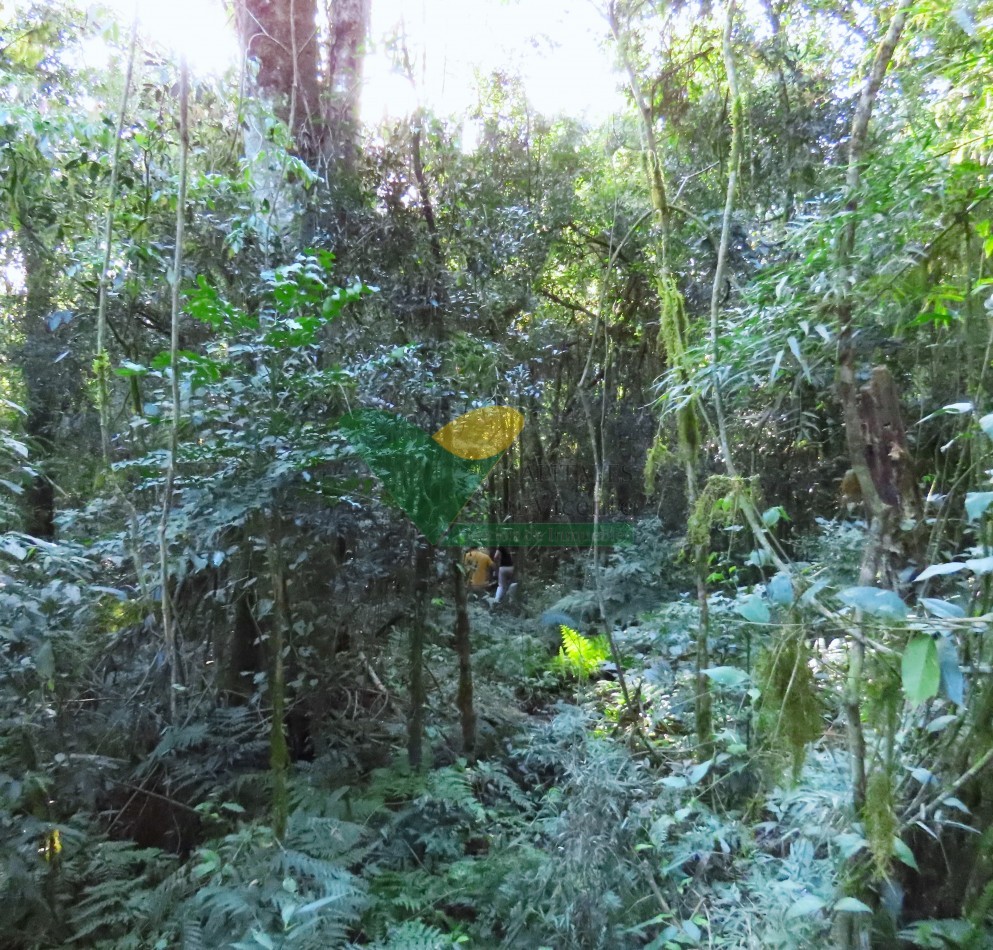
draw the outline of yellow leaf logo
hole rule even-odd
[[[468,460],[479,460],[491,458],[506,450],[522,431],[525,420],[520,411],[504,406],[489,406],[470,411],[442,427],[432,437],[441,447],[457,457]]]

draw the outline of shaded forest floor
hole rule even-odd
[[[3,811],[7,892],[20,895],[2,911],[10,947],[374,947],[389,950],[454,946],[531,948],[828,947],[848,857],[867,845],[852,822],[847,757],[836,716],[822,698],[819,739],[799,745],[791,738],[788,703],[765,719],[757,683],[776,630],[743,621],[733,587],[710,596],[711,683],[715,727],[712,747],[702,752],[695,731],[695,639],[700,619],[676,542],[663,537],[656,522],[645,522],[631,547],[616,549],[592,573],[587,560],[563,561],[556,575],[523,574],[520,602],[500,609],[477,599],[470,601],[478,758],[464,758],[457,700],[458,660],[453,645],[454,604],[437,591],[423,660],[427,678],[424,768],[413,772],[407,763],[409,629],[402,618],[373,641],[338,655],[330,690],[299,674],[287,725],[295,757],[287,789],[289,824],[282,837],[270,825],[275,788],[269,762],[271,718],[262,691],[246,704],[222,706],[191,694],[182,721],[160,727],[138,696],[164,688],[154,627],[135,625],[100,646],[102,686],[55,709],[48,747],[33,734],[33,759],[21,778],[0,775],[7,798],[36,801],[33,813]],[[824,523],[818,553],[844,578],[861,539],[857,527]],[[843,676],[845,655],[838,643],[816,644],[807,666],[821,697],[832,695]],[[6,758],[14,760],[17,728],[7,728]],[[896,939],[900,894],[888,921]],[[598,603],[614,622],[593,622]],[[877,928],[887,925],[885,894]]]

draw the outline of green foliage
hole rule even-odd
[[[174,870],[175,858],[154,849],[141,849],[128,842],[89,842],[85,848],[85,864],[80,873],[85,889],[81,899],[68,907],[68,924],[74,944],[103,948],[117,947],[138,949],[150,945],[154,931],[149,925],[149,910],[159,904],[158,888]]]
[[[932,637],[925,635],[918,635],[911,638],[904,651],[902,662],[902,674],[903,688],[908,700],[913,703],[921,703],[937,695],[941,676],[936,645]]]
[[[560,628],[562,644],[557,655],[551,663],[551,667],[556,673],[583,681],[588,680],[610,658],[610,646],[607,637],[601,634],[594,637],[587,637],[563,624]]]
[[[483,79],[471,115],[418,115],[371,129],[354,161],[306,167],[307,146],[256,96],[246,103],[229,78],[196,78],[185,272],[171,275],[176,202],[175,64],[140,44],[122,141],[114,143],[122,70],[84,67],[101,43],[120,61],[123,30],[66,6],[32,1],[0,10],[0,580],[0,946],[133,947],[824,947],[834,911],[865,917],[862,899],[836,897],[853,864],[880,879],[901,862],[920,877],[892,932],[934,904],[962,916],[903,929],[919,945],[986,945],[991,892],[986,777],[993,690],[984,678],[993,658],[983,619],[993,608],[988,366],[993,244],[989,101],[993,29],[983,6],[918,3],[874,107],[857,195],[842,180],[856,83],[890,8],[743,7],[732,38],[742,96],[728,106],[717,16],[676,5],[615,3],[618,48],[642,97],[601,127],[536,113],[520,80],[506,72]],[[602,552],[522,551],[521,592],[578,618],[548,644],[527,606],[496,612],[471,604],[478,762],[461,759],[450,610],[440,556],[414,578],[409,533],[338,430],[342,415],[370,408],[430,433],[469,407],[518,405],[528,424],[465,514],[487,522],[639,518],[633,545]],[[850,318],[856,388],[879,363],[897,380],[926,508],[905,497],[904,525],[837,521],[836,478],[852,462],[835,386],[840,322]],[[410,716],[406,633],[414,596],[430,601],[425,653],[427,770],[411,772],[397,757]],[[855,818],[842,741],[821,720],[836,711],[847,664],[856,672],[847,711],[867,739],[867,802]],[[728,120],[747,130],[714,340],[707,329],[728,172]],[[175,281],[183,302],[178,455],[169,461],[168,291]],[[569,679],[591,679],[611,656],[607,636],[578,632],[596,621],[624,651],[623,677],[578,692],[582,708],[551,705]],[[683,533],[714,593],[707,601],[710,658],[693,665],[701,612],[678,540]],[[736,516],[759,498],[789,572],[775,573]],[[714,750],[702,761],[687,728],[698,686],[713,682]],[[708,479],[692,512],[659,475],[692,457]],[[94,313],[111,209],[107,352],[94,361]],[[725,476],[709,422],[719,381],[738,480]],[[164,597],[177,607],[179,670],[166,669],[157,618]],[[179,466],[171,517],[158,537],[165,462]],[[107,412],[114,478],[104,473],[95,407]],[[283,835],[263,819],[273,794],[292,813]],[[950,864],[970,884],[951,896],[933,875]],[[645,179],[641,119],[659,140]],[[896,839],[905,813],[931,834]],[[171,568],[165,586],[154,580],[161,542]],[[246,126],[264,145],[257,156],[241,154]],[[856,238],[839,268],[840,227]],[[787,762],[797,784],[769,788]],[[322,83],[341,58],[319,53]],[[321,145],[337,140],[333,101]],[[883,536],[879,568],[862,553]],[[275,736],[277,780],[266,757]],[[643,410],[656,397],[662,422]]]
[[[376,950],[433,950],[448,947],[457,946],[460,942],[438,928],[427,925],[419,921],[407,921],[397,926],[389,929],[388,937],[371,945]]]
[[[748,498],[754,506],[755,500],[752,496],[753,487],[742,480],[723,476],[712,476],[701,491],[687,522],[687,544],[693,552],[709,550],[711,529],[716,525],[727,525],[733,523],[738,513],[742,498]]]
[[[307,816],[291,816],[282,848],[267,827],[246,825],[238,831],[197,850],[192,862],[170,886],[177,896],[183,895],[179,904],[166,911],[172,923],[186,934],[193,934],[206,946],[229,946],[237,948],[294,945],[315,948],[342,945],[367,900],[362,885],[343,865],[316,855],[315,850],[325,845],[312,837],[313,826]]]
[[[663,350],[676,379],[685,385],[691,371],[687,352],[689,345],[689,332],[685,304],[674,277],[668,275],[657,278],[657,289],[659,300],[659,329],[658,346]],[[684,401],[675,404],[679,449],[682,459],[693,459],[699,451],[702,437],[699,408],[696,399],[686,390]]]
[[[892,778],[885,769],[878,769],[870,775],[867,782],[865,807],[863,813],[869,848],[875,866],[875,870],[880,879],[886,878],[889,872],[893,854],[893,844],[898,828],[898,820],[894,811],[893,788]]]
[[[764,747],[773,764],[790,763],[794,780],[798,779],[803,765],[808,743],[820,737],[824,729],[821,702],[810,666],[810,652],[803,627],[786,627],[764,648],[757,664],[756,680],[760,693],[757,712],[757,723]]]

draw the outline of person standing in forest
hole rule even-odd
[[[499,603],[509,595],[510,588],[513,582],[514,574],[513,558],[508,547],[500,546],[493,550],[492,559],[497,568],[497,578],[498,584],[494,602]]]
[[[464,564],[468,577],[468,582],[471,589],[475,591],[485,590],[489,583],[495,562],[483,548],[475,548],[465,553]]]

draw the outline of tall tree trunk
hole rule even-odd
[[[911,0],[900,0],[886,34],[879,45],[869,74],[864,85],[852,124],[847,179],[846,225],[839,240],[837,260],[838,286],[845,293],[837,307],[839,331],[839,393],[851,466],[857,477],[867,509],[870,532],[860,576],[860,584],[873,584],[879,572],[880,560],[888,543],[897,509],[881,496],[870,466],[870,457],[874,451],[864,428],[856,377],[853,310],[854,304],[850,290],[856,238],[856,217],[862,165],[865,156],[869,124],[877,95],[905,26]],[[850,672],[845,704],[847,713],[855,806],[860,810],[864,804],[866,787],[865,758],[865,742],[862,729],[859,698],[864,662],[864,643],[856,638],[850,645]]]
[[[259,92],[273,103],[277,113],[289,126],[298,155],[314,170],[328,176],[339,170],[352,172],[358,154],[360,94],[370,15],[370,0],[328,0],[321,8],[316,0],[239,0],[237,10],[238,27],[244,52],[258,63],[257,83]]]
[[[299,154],[311,167],[316,167],[325,137],[325,130],[320,99],[319,55],[320,51],[316,0],[239,0],[237,20],[243,51],[258,64],[257,90],[272,103],[278,116],[287,123]]]
[[[32,466],[36,473],[26,493],[25,529],[28,534],[41,538],[52,538],[55,533],[54,520],[55,510],[53,485],[46,471],[46,457],[50,454],[54,435],[52,427],[58,415],[59,389],[50,372],[56,354],[54,342],[44,323],[52,307],[52,266],[46,251],[29,236],[22,242],[26,276],[26,288],[24,320],[25,336],[23,350],[18,356],[18,362],[22,368],[26,415],[24,429],[31,445]]]
[[[180,159],[171,296],[171,332],[170,355],[171,411],[168,447],[168,459],[165,471],[161,513],[158,530],[160,580],[163,634],[170,673],[169,703],[171,722],[176,722],[178,688],[180,684],[179,655],[177,640],[177,626],[170,581],[168,528],[172,510],[176,475],[181,404],[179,377],[179,332],[188,168],[189,136],[188,123],[188,69],[184,58],[180,70],[179,105]]]
[[[470,765],[476,761],[476,715],[474,707],[474,696],[471,659],[470,625],[463,567],[457,558],[452,561],[452,570],[456,616],[454,631],[454,648],[457,655],[459,668],[457,703],[460,715],[463,741],[463,752]]]
[[[286,586],[286,572],[281,547],[281,535],[277,527],[278,510],[270,515],[270,523],[266,538],[268,563],[273,600],[273,630],[269,684],[272,718],[270,734],[270,765],[273,781],[273,798],[272,803],[273,829],[279,838],[285,833],[289,810],[288,793],[289,751],[285,731],[286,696],[285,653],[292,625]]]
[[[864,426],[857,383],[854,338],[853,263],[856,241],[858,195],[868,138],[868,129],[875,101],[904,29],[912,0],[899,0],[886,33],[878,46],[853,119],[849,148],[847,179],[846,223],[838,243],[836,285],[843,295],[837,306],[839,341],[838,389],[851,465],[859,481],[868,514],[869,534],[860,574],[860,585],[875,584],[893,530],[898,508],[882,497],[871,469],[871,459],[874,449]],[[866,802],[866,746],[861,714],[861,694],[864,679],[865,645],[861,638],[853,638],[849,644],[849,672],[844,701],[847,722],[854,805],[860,814]],[[861,914],[839,913],[836,920],[835,943],[844,950],[866,950],[869,945],[869,930]]]
[[[353,171],[359,151],[360,115],[360,98],[370,18],[370,0],[327,0],[329,12],[330,39],[328,61],[329,88],[327,98],[326,121],[330,134],[328,160],[348,174]]]
[[[424,537],[418,535],[415,544],[415,608],[410,636],[409,677],[410,710],[407,741],[408,759],[411,768],[416,770],[421,768],[423,760],[424,710],[426,699],[426,689],[424,675],[423,655],[427,632],[427,609],[430,567],[432,562],[432,547]]]

